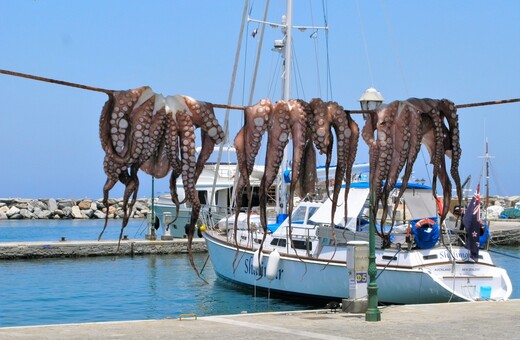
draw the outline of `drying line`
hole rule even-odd
[[[100,88],[68,82],[47,78],[32,75],[16,72],[0,69],[0,73],[8,75],[36,80],[46,82],[62,85],[79,88],[92,91],[101,92],[108,94],[115,92],[116,91]]]
[[[95,87],[69,82],[48,78],[26,74],[17,72],[0,69],[0,73],[3,74],[19,77],[56,84],[78,88],[91,91],[102,92],[110,95],[117,91]],[[508,99],[464,104],[454,105],[457,109],[474,107],[481,106],[504,104],[509,103],[520,102],[520,98],[514,98],[512,99]],[[211,104],[216,108],[222,108],[240,110],[245,110],[246,106],[222,104]],[[370,110],[345,110],[346,113],[351,114],[360,114],[373,113],[376,111]]]

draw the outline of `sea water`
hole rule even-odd
[[[64,258],[0,261],[0,327],[65,323],[176,318],[185,313],[194,313],[200,316],[228,314],[248,312],[281,311],[322,308],[324,303],[317,304],[305,299],[283,299],[270,297],[263,293],[254,294],[253,289],[240,289],[217,277],[205,253],[195,255],[195,262],[207,283],[197,277],[190,265],[186,254],[162,255],[74,258]],[[0,241],[40,241],[58,240],[63,236],[70,240],[96,240],[103,226],[103,221],[57,221],[23,220],[23,221],[0,221]],[[520,269],[518,265],[519,248],[495,247],[492,255],[496,265],[507,269],[514,288],[512,298],[520,298]],[[131,220],[124,232],[130,238],[143,238],[146,233],[146,223],[142,220]],[[102,239],[117,239],[120,232],[121,220],[112,220]]]
[[[92,220],[72,219],[68,220],[0,220],[0,242],[20,242],[43,241],[59,241],[63,236],[67,240],[97,240],[104,226],[105,220],[94,219]],[[127,235],[130,238],[144,239],[147,232],[147,221],[144,219],[130,219],[128,224],[123,231],[123,235]],[[118,239],[121,232],[122,219],[110,219],[108,223],[101,240],[111,240]]]
[[[0,261],[0,327],[47,324],[176,318],[182,314],[193,313],[202,316],[256,312],[297,310],[322,307],[309,303],[269,298],[264,294],[255,296],[249,291],[239,289],[216,277],[209,260],[205,266],[202,274],[207,283],[197,277],[190,265],[186,254],[177,255],[156,255],[128,257],[101,257]],[[201,270],[208,255],[199,253],[194,256],[197,267]]]
[[[0,260],[0,327],[66,323],[175,318],[182,314],[194,313],[200,316],[272,311],[288,311],[323,307],[324,303],[314,304],[304,299],[292,300],[273,298],[264,293],[253,294],[250,289],[241,289],[217,277],[206,253],[193,254],[196,265],[206,282],[197,276],[190,265],[186,254],[170,255],[122,256],[10,260]],[[1,242],[59,240],[62,236],[69,240],[96,240],[103,226],[103,221],[57,221],[23,220],[23,221],[0,221],[0,238]],[[146,232],[146,224],[141,220],[131,220],[124,232],[130,238],[143,239]],[[118,239],[122,220],[113,220],[106,231],[102,239]]]

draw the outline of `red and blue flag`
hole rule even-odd
[[[462,222],[466,229],[466,247],[470,252],[470,256],[476,263],[478,260],[478,256],[480,244],[479,240],[480,236],[480,231],[483,224],[480,217],[480,193],[479,195],[480,184],[478,184],[475,193],[470,203],[467,207],[463,217]]]

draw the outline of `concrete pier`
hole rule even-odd
[[[490,243],[492,246],[495,245],[520,246],[520,220],[493,220],[489,222],[491,237]]]
[[[404,339],[518,339],[520,332],[520,299],[501,302],[478,302],[380,307],[381,313],[381,322],[366,322],[364,314],[333,313],[329,310],[247,314],[201,317],[187,314],[178,319],[56,325],[0,328],[0,339],[195,339],[294,339]]]
[[[0,243],[0,259],[44,258],[59,257],[111,256],[116,255],[134,255],[157,254],[170,254],[187,253],[187,239],[162,240],[160,241],[138,240],[128,239],[130,240],[122,240],[118,249],[118,240],[106,241],[59,241],[51,242],[47,241],[39,242],[6,242]],[[207,250],[205,242],[202,238],[194,238],[192,248],[194,252],[206,252]]]

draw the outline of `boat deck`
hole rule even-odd
[[[271,339],[275,338],[308,339],[372,339],[383,336],[387,339],[419,339],[424,338],[445,339],[486,339],[499,337],[506,339],[518,338],[520,331],[520,299],[501,302],[485,302],[395,306],[381,307],[381,322],[366,322],[364,314],[333,313],[329,310],[228,315],[222,316],[197,317],[191,314],[185,314],[179,319],[56,325],[0,328],[0,339],[104,339],[108,338],[133,339],[160,339],[171,338],[194,339],[211,339],[223,337],[235,339]]]

